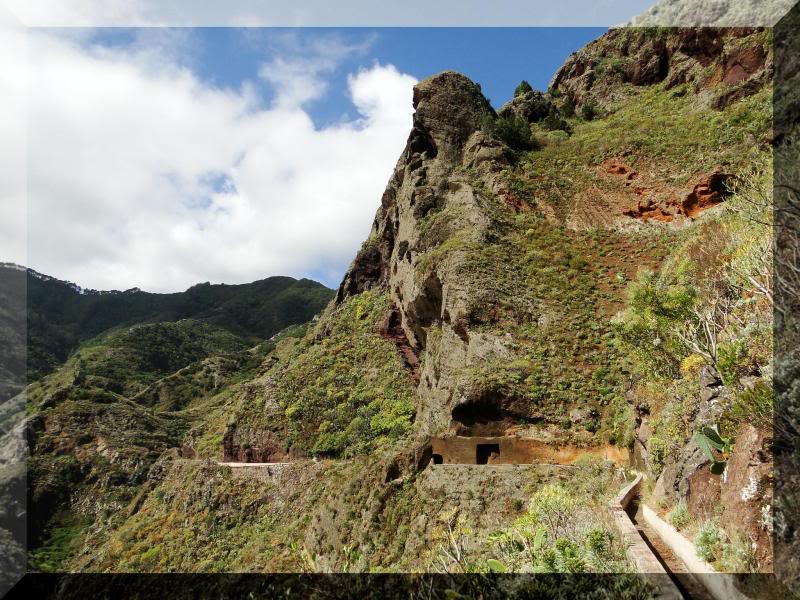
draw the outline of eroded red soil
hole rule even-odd
[[[679,217],[694,219],[704,211],[722,203],[730,194],[727,184],[732,175],[716,170],[701,177],[687,190],[671,190],[665,186],[655,184],[635,186],[631,192],[640,199],[635,204],[623,210],[622,215],[639,220],[652,220],[664,222],[670,222]],[[625,179],[625,185],[630,186],[632,181],[638,178],[639,174],[625,163],[622,159],[615,158],[605,161],[601,166],[602,172]]]

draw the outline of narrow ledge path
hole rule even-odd
[[[236,468],[264,467],[281,466],[292,464],[293,463],[287,462],[266,462],[262,463],[250,462],[227,462],[217,461],[218,465],[227,467]]]
[[[687,600],[715,600],[705,586],[694,577],[683,562],[645,521],[642,514],[642,506],[638,495],[631,499],[625,510],[639,534],[658,561],[663,567],[682,595]]]

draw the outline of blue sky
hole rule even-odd
[[[382,192],[410,131],[414,83],[441,70],[458,70],[476,81],[497,109],[510,98],[522,78],[542,91],[568,55],[604,33],[601,28],[395,28],[385,29],[169,28],[115,29],[37,29],[27,35],[30,85],[18,89],[28,103],[27,241],[2,251],[0,258],[26,264],[36,270],[95,289],[183,290],[198,282],[243,283],[278,274],[313,278],[335,288],[370,228]]]
[[[524,78],[536,89],[545,90],[552,76],[568,56],[605,32],[606,28],[569,28],[565,27],[517,28],[220,28],[211,28],[157,30],[163,32],[173,31],[177,38],[190,31],[190,41],[184,44],[185,64],[199,76],[215,86],[238,89],[244,81],[254,81],[267,99],[271,94],[270,85],[257,77],[259,67],[264,60],[285,50],[287,37],[292,37],[300,45],[319,37],[336,36],[344,43],[361,49],[340,60],[330,78],[330,87],[326,96],[308,105],[308,110],[318,127],[343,118],[354,118],[355,112],[347,94],[346,75],[376,62],[394,65],[400,71],[421,79],[444,70],[457,70],[480,84],[484,93],[497,109],[512,97],[514,88]],[[105,45],[129,46],[139,39],[142,29],[95,29],[90,39]]]

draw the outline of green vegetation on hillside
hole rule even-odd
[[[515,360],[488,362],[464,374],[467,386],[482,395],[506,397],[517,415],[538,417],[569,431],[573,424],[567,415],[574,406],[582,410],[578,429],[592,433],[601,429],[601,422],[608,420],[603,432],[615,443],[626,446],[632,442],[630,426],[618,421],[628,413],[622,399],[625,371],[613,342],[611,316],[624,306],[625,288],[641,269],[658,268],[676,235],[668,231],[623,232],[607,229],[572,230],[550,220],[534,209],[515,213],[504,203],[486,191],[486,211],[491,217],[491,237],[477,244],[458,231],[441,241],[425,256],[424,268],[431,272],[452,253],[467,254],[458,269],[459,284],[470,291],[468,311],[469,330],[514,336]],[[516,183],[528,167],[524,164],[510,175]],[[522,185],[515,194],[532,199],[529,190]],[[429,230],[437,231],[436,222],[447,217],[436,213]]]
[[[254,343],[271,336],[288,326],[305,322],[321,311],[334,293],[320,284],[306,279],[298,280],[287,277],[273,277],[248,284],[226,285],[198,284],[181,293],[155,294],[134,289],[122,292],[79,291],[72,284],[28,272],[27,277],[28,362],[28,380],[33,381],[62,364],[79,344],[109,329],[146,322],[175,321],[186,318],[202,320]],[[18,280],[23,273],[8,267],[0,267],[0,296],[19,285]]]
[[[350,298],[327,316],[325,330],[307,337],[273,368],[269,375],[274,386],[274,396],[286,420],[289,438],[286,442],[310,454],[333,456],[348,456],[373,451],[399,439],[410,431],[414,410],[412,382],[394,344],[380,336],[377,330],[379,320],[389,308],[386,293],[371,291]],[[267,418],[264,410],[255,405],[245,405],[236,420],[240,429],[259,427],[258,419]],[[261,423],[261,428],[269,428],[269,423]]]
[[[563,477],[561,482],[541,485],[533,491],[526,511],[509,526],[490,535],[488,540],[490,547],[485,556],[473,559],[466,557],[463,565],[452,563],[452,557],[463,553],[449,551],[457,548],[442,548],[445,565],[452,569],[504,572],[623,573],[632,571],[625,553],[625,548],[607,512],[607,503],[616,492],[619,482],[611,466],[587,457],[579,461],[575,471]],[[448,545],[458,546],[457,534],[451,533]],[[477,560],[480,564],[469,566],[470,560]],[[637,587],[639,594],[645,589]]]
[[[765,152],[764,141],[771,127],[772,92],[767,88],[720,111],[714,111],[703,105],[701,98],[681,86],[668,90],[661,84],[636,90],[635,94],[615,112],[606,117],[584,123],[572,118],[573,134],[555,138],[537,123],[532,126],[534,136],[542,141],[543,149],[526,153],[521,168],[516,171],[520,183],[531,197],[544,199],[564,211],[568,201],[594,184],[599,185],[594,168],[606,159],[626,155],[628,164],[635,169],[643,168],[656,169],[666,185],[686,185],[694,176],[720,167],[737,174],[746,169]]]
[[[77,354],[76,382],[100,388],[129,397],[143,391],[146,386],[161,378],[213,354],[231,354],[245,350],[245,343],[231,333],[214,327],[201,321],[183,320],[176,323],[158,323],[138,325],[111,333],[83,344]]]
[[[666,263],[658,272],[646,272],[630,284],[628,309],[616,319],[615,330],[620,349],[635,376],[631,389],[638,413],[649,415],[647,449],[653,475],[659,476],[689,444],[703,449],[714,476],[731,469],[728,459],[739,434],[753,428],[769,437],[773,427],[773,309],[771,164],[761,161],[750,174],[744,175],[722,211],[706,217],[686,232]],[[762,522],[698,523],[687,510],[684,498],[679,498],[670,518],[678,525],[697,529],[698,550],[720,570],[763,570],[770,554],[756,556],[746,528],[765,528]],[[707,514],[718,514],[723,507],[703,507]],[[743,474],[727,473],[728,480]],[[709,392],[709,382],[717,391]],[[753,519],[764,519],[759,512]]]
[[[419,282],[453,256],[463,256],[457,271],[458,286],[469,292],[469,330],[513,335],[515,360],[492,361],[463,374],[465,385],[483,397],[502,397],[515,415],[539,418],[569,431],[575,425],[568,416],[572,408],[581,408],[580,424],[569,435],[585,430],[627,447],[633,443],[633,412],[624,399],[631,365],[626,352],[648,354],[650,368],[678,370],[683,356],[666,358],[671,340],[658,347],[619,347],[610,319],[621,309],[646,302],[647,284],[679,243],[705,234],[717,225],[692,224],[686,228],[601,228],[608,220],[621,219],[625,205],[611,204],[612,215],[578,215],[582,220],[577,228],[559,224],[547,210],[553,209],[558,217],[568,217],[581,197],[591,207],[593,195],[619,192],[597,176],[597,166],[606,159],[623,156],[630,167],[658,173],[660,187],[677,190],[718,167],[743,177],[767,153],[763,144],[770,127],[771,92],[768,88],[721,111],[712,110],[704,99],[690,92],[685,85],[666,90],[665,83],[643,87],[630,86],[629,97],[610,114],[596,118],[570,118],[563,136],[554,136],[541,121],[530,126],[541,147],[521,154],[519,162],[503,171],[511,196],[527,208],[512,210],[506,198],[496,196],[482,185],[479,173],[467,168],[463,176],[483,193],[483,209],[490,218],[489,236],[472,242],[468,232],[451,230],[449,209],[432,211],[419,224],[428,250],[420,264]],[[524,136],[517,133],[520,117],[508,116],[492,119],[489,132],[504,140],[506,125],[512,136],[505,142],[518,149]],[[743,224],[735,234],[730,217],[721,224],[732,245],[764,244],[746,238]],[[699,296],[675,296],[664,301],[675,305],[667,309],[675,313],[692,310]],[[721,347],[721,362],[734,360],[742,344]],[[639,282],[640,293],[626,291],[631,280]],[[593,228],[591,219],[601,218]]]
[[[450,72],[417,88],[415,129],[381,204],[376,223],[335,300],[314,324],[277,328],[309,318],[331,292],[314,284],[282,279],[244,286],[196,286],[183,294],[81,294],[37,278],[37,335],[53,332],[51,345],[36,342],[35,368],[44,370],[66,357],[63,365],[29,388],[34,567],[116,571],[441,571],[446,574],[621,572],[618,597],[648,598],[652,591],[633,573],[606,506],[626,480],[617,464],[583,458],[570,465],[444,465],[433,460],[430,436],[506,435],[558,446],[568,454],[586,446],[620,458],[632,450],[655,482],[645,494],[674,493],[697,468],[696,432],[720,431],[719,464],[726,464],[738,431],[751,425],[764,429],[772,415],[772,256],[768,86],[717,111],[708,88],[695,90],[690,83],[632,85],[626,78],[635,61],[609,58],[594,73],[621,93],[602,103],[595,87],[588,98],[537,94],[524,85],[496,118],[472,81]],[[680,200],[718,166],[735,192],[713,209],[663,221],[632,217],[627,205],[662,197]],[[684,531],[698,526],[699,546],[721,565],[734,565],[738,536],[694,516],[698,504],[687,496],[659,504]],[[235,468],[215,464],[225,460],[290,464]],[[303,311],[270,312],[302,297]],[[99,310],[99,322],[85,327],[88,310]],[[41,294],[52,285],[62,309]],[[254,297],[268,288],[282,299]],[[662,41],[667,32],[641,33]]]
[[[330,319],[327,336],[301,351],[287,367],[275,376],[278,399],[290,424],[291,440],[314,454],[351,455],[370,451],[397,440],[409,432],[414,412],[414,404],[410,377],[394,345],[377,334],[378,321],[389,307],[386,295],[375,292],[365,292],[344,303]]]
[[[25,273],[0,266],[0,315],[0,369],[0,403],[16,395],[25,386],[26,356],[26,337],[25,306],[26,290]]]
[[[312,314],[331,291],[313,283],[310,296],[305,296],[305,283],[287,279],[261,288],[264,295],[275,291],[279,298],[260,297],[257,283],[230,297],[225,286],[208,286],[208,292],[219,296],[222,306],[208,308],[201,319],[182,319],[117,326],[81,343],[61,367],[27,387],[27,404],[32,455],[28,463],[31,564],[35,569],[58,570],[79,548],[98,520],[119,516],[146,491],[151,467],[167,450],[181,447],[188,434],[200,441],[198,452],[210,452],[221,458],[221,438],[227,416],[215,425],[214,417],[231,405],[237,384],[255,375],[265,357],[275,348],[276,341],[253,337],[279,323]],[[91,318],[88,312],[81,336],[114,320],[114,310],[120,309],[121,298],[112,293],[99,298],[115,298],[110,310]],[[274,338],[305,334],[306,326],[297,324]],[[68,295],[65,283],[32,279]],[[254,330],[242,337],[233,331],[249,321],[256,323]],[[138,293],[130,293],[134,304],[143,300]],[[125,316],[133,320],[143,304]],[[247,301],[253,306],[253,314],[246,312]]]
[[[98,541],[104,545],[80,557],[82,568],[90,570],[120,570],[140,572],[220,572],[265,571],[268,564],[273,571],[303,571],[304,567],[302,556],[297,549],[301,527],[308,519],[299,509],[304,507],[318,485],[313,478],[304,475],[302,488],[283,489],[259,479],[236,477],[230,471],[209,463],[181,461],[167,466],[163,483],[148,494],[141,507],[133,516],[117,522],[121,529]],[[276,509],[265,492],[283,500],[284,509]]]
[[[629,286],[629,308],[616,321],[616,331],[626,355],[641,378],[639,397],[658,418],[653,421],[654,434],[667,443],[667,450],[680,446],[691,433],[686,430],[692,413],[698,409],[698,371],[704,366],[735,393],[721,416],[726,430],[723,435],[733,435],[742,423],[750,421],[771,428],[771,394],[767,393],[772,372],[772,245],[771,173],[768,162],[744,179],[727,203],[724,211],[711,216],[683,235],[683,239],[659,273],[645,272]],[[768,383],[751,389],[744,382],[754,375]],[[666,401],[672,386],[681,390],[672,401]],[[692,404],[675,405],[679,397],[693,398]]]

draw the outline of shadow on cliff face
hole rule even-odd
[[[503,436],[512,434],[518,427],[541,423],[541,417],[523,412],[515,409],[516,398],[508,396],[497,390],[485,390],[480,393],[459,402],[451,411],[453,430],[456,435],[463,436]]]
[[[395,345],[410,373],[411,378],[415,383],[419,383],[420,377],[420,361],[417,349],[413,348],[402,326],[402,317],[397,307],[393,304],[384,316],[378,327],[378,331],[381,336],[390,341]]]
[[[423,284],[421,293],[412,301],[407,310],[407,317],[409,326],[414,332],[418,344],[421,348],[425,348],[427,329],[441,319],[443,295],[443,288],[441,280],[436,273],[431,273]]]

